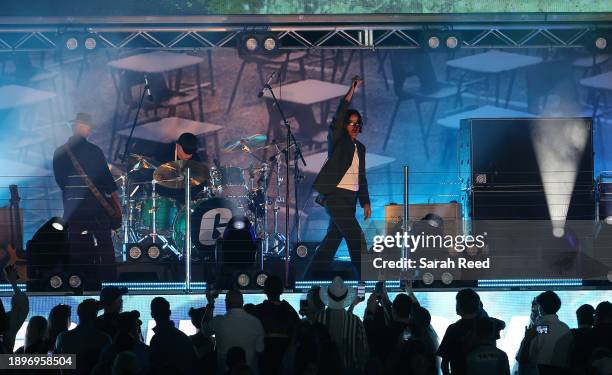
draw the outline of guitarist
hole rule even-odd
[[[91,115],[84,113],[78,113],[75,119],[71,121],[73,133],[66,144],[61,146],[55,151],[53,159],[53,168],[56,181],[62,191],[64,211],[63,219],[68,228],[72,264],[76,265],[85,264],[114,264],[114,249],[110,230],[119,228],[121,220],[121,209],[119,197],[117,192],[118,188],[110,172],[104,155],[101,149],[88,141],[92,131],[93,124]]]

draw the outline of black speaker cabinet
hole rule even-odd
[[[550,220],[552,211],[567,204],[567,220],[593,220],[595,215],[593,168],[592,119],[588,118],[511,118],[507,119],[467,119],[462,121],[460,131],[460,175],[463,186],[463,202],[472,220]]]

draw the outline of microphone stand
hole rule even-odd
[[[298,157],[306,167],[306,163],[298,144],[292,132],[291,127],[283,111],[281,106],[270,85],[266,83],[263,89],[267,89],[270,93],[275,105],[279,112],[286,130],[286,148],[285,152],[286,174],[286,179],[285,220],[285,285],[288,285],[289,279],[289,207],[290,187],[290,183],[289,179],[290,175],[290,149],[292,145],[295,145],[295,164],[296,176],[299,176],[298,167]],[[295,214],[299,215],[297,208],[297,193],[296,195],[296,210]]]
[[[140,111],[141,111],[146,93],[149,88],[148,84],[145,84],[145,85],[142,91],[134,121],[133,122],[129,136],[125,146],[124,152],[121,161],[122,166],[125,162],[126,157],[133,137],[133,133],[137,123]]]

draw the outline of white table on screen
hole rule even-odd
[[[201,89],[201,81],[199,68],[199,64],[203,62],[203,58],[180,53],[174,53],[162,51],[155,51],[155,52],[140,54],[127,57],[108,62],[109,67],[119,70],[125,70],[144,74],[165,73],[177,70],[179,71],[176,81],[175,87],[175,91],[179,90],[181,71],[184,68],[194,66],[196,77],[196,88],[198,92],[198,107],[200,115],[200,121],[203,121],[203,109]]]
[[[496,77],[496,84],[495,105],[499,107],[499,102],[500,80],[501,74],[508,72],[511,74],[507,94],[505,107],[507,107],[511,94],[517,70],[538,64],[542,62],[542,58],[507,52],[493,50],[478,54],[459,58],[447,61],[448,66],[454,68],[474,73],[492,75]]]
[[[318,174],[327,159],[328,155],[327,151],[309,155],[304,157],[307,165],[308,166],[300,168],[302,172]],[[366,152],[366,170],[368,170],[388,165],[397,160],[394,158],[377,154]]]
[[[606,91],[612,91],[612,71],[600,74],[580,80],[580,84],[590,90],[594,91],[596,94],[594,98],[592,117],[594,118],[597,116],[597,112],[599,108],[599,103],[602,95],[604,95]]]
[[[475,119],[498,118],[527,118],[534,117],[534,115],[526,112],[517,111],[488,105],[474,109],[459,113],[439,119],[437,122],[440,126],[451,129],[459,129],[461,120],[466,119]]]
[[[35,89],[29,87],[10,84],[12,85],[0,86],[0,110],[14,109],[36,104],[55,98],[56,94],[52,92]]]
[[[144,124],[134,129],[133,138],[149,141],[164,143],[169,143],[176,142],[180,135],[186,132],[192,133],[198,138],[202,137],[206,140],[206,136],[212,135],[214,139],[216,157],[219,158],[219,146],[218,133],[223,127],[219,125],[208,123],[195,121],[188,119],[174,117],[170,117]],[[123,137],[129,137],[130,129],[123,129],[117,133]]]
[[[301,128],[299,134],[309,139],[322,130],[326,120],[329,107],[327,105],[329,101],[344,96],[348,90],[349,86],[323,81],[311,79],[307,79],[278,87],[272,89],[275,95],[281,104],[287,117],[295,117],[300,124]],[[276,138],[280,135],[279,124],[282,120],[277,108],[273,104],[272,96],[268,90],[265,90],[264,95],[269,113],[268,136],[270,136],[274,130]],[[321,104],[321,116],[320,121],[317,125],[312,110],[312,105]],[[318,127],[318,128],[303,130],[302,126]]]

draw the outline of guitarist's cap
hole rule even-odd
[[[79,123],[87,125],[91,127],[95,127],[95,124],[93,123],[93,119],[91,114],[83,112],[79,112],[74,119],[70,120],[70,124],[73,125],[77,123]]]

